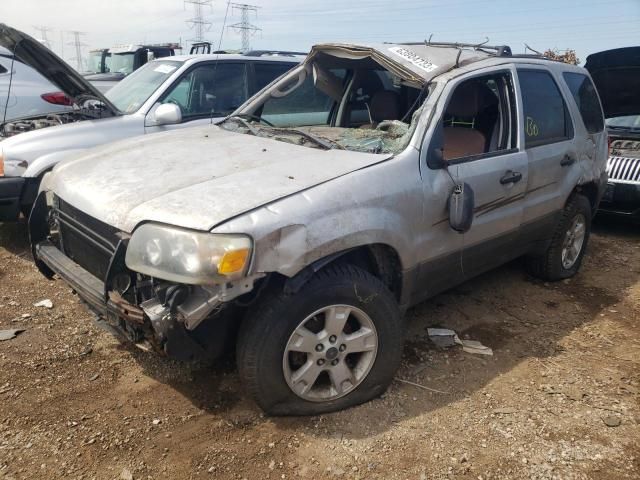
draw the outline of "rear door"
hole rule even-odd
[[[522,108],[524,143],[528,160],[529,174],[526,186],[526,199],[524,205],[523,228],[522,240],[530,244],[548,236],[549,231],[555,224],[557,215],[562,209],[576,181],[574,169],[579,169],[578,140],[572,118],[560,85],[563,79],[555,77],[549,69],[540,65],[525,65],[517,69]],[[582,145],[587,140],[582,137]]]
[[[282,75],[290,70],[298,64],[294,62],[259,61],[249,62],[250,86],[250,97]]]

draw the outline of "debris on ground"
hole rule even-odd
[[[42,300],[37,302],[32,305],[35,307],[43,307],[48,309],[52,309],[53,307],[53,302],[49,299],[44,299]]]
[[[19,334],[25,331],[25,329],[6,329],[4,330],[0,330],[0,341],[3,341],[10,340],[14,338]]]
[[[481,342],[473,340],[460,339],[455,331],[443,328],[427,328],[428,334],[430,340],[440,348],[448,348],[457,344],[462,346],[464,351],[468,353],[484,355],[493,355],[492,349],[483,345]]]

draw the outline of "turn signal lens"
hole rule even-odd
[[[4,176],[4,159],[2,155],[0,153],[0,176]]]
[[[241,249],[232,251],[226,252],[221,259],[218,265],[218,274],[227,275],[244,271],[249,257],[249,249]]]

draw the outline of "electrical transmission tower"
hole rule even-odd
[[[258,6],[238,3],[232,3],[231,5],[234,11],[236,10],[240,10],[241,17],[241,21],[228,27],[231,28],[235,31],[241,33],[242,37],[242,49],[246,51],[250,50],[250,37],[254,35],[257,32],[262,30],[249,22],[249,16],[250,12],[255,12],[257,16]]]
[[[75,47],[75,57],[71,59],[76,61],[76,69],[78,72],[82,72],[83,68],[82,47],[87,45],[85,43],[81,42],[80,37],[81,35],[85,35],[85,32],[75,31],[70,31],[74,38],[74,40],[67,44]]]
[[[212,0],[185,0],[184,4],[192,4],[194,8],[194,17],[186,22],[189,27],[195,31],[195,38],[191,41],[197,42],[201,42],[205,40],[204,33],[209,31],[211,29],[212,23],[204,19],[204,7],[208,6],[211,10],[212,4]]]
[[[40,39],[43,44],[48,48],[51,49],[51,44],[47,36],[47,33],[52,31],[53,30],[49,27],[45,26],[34,26],[33,28],[40,33]]]

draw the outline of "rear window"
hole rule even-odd
[[[563,75],[566,82],[579,109],[584,125],[589,133],[596,133],[601,132],[604,128],[604,122],[602,110],[595,88],[589,77],[583,74],[571,72],[565,72]]]
[[[288,63],[272,62],[268,63],[256,63],[254,64],[256,91],[259,91],[274,80],[293,68],[297,64],[293,63]]]
[[[525,120],[525,147],[529,148],[563,141],[571,138],[573,134],[571,120],[561,93],[551,74],[542,70],[519,70],[518,74],[523,100],[523,108]]]

